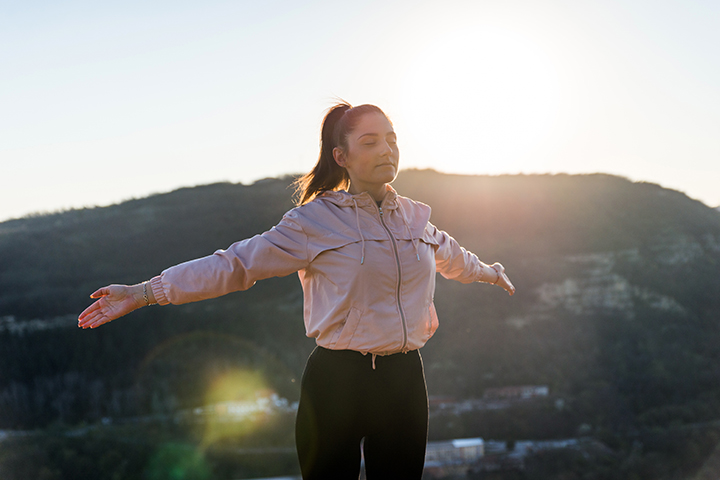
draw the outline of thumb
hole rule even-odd
[[[93,292],[90,296],[90,298],[98,298],[100,297],[109,295],[108,287],[103,287]]]

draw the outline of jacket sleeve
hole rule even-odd
[[[462,247],[458,243],[454,238],[444,231],[438,229],[429,222],[426,231],[431,235],[437,244],[435,255],[436,269],[443,277],[463,283],[471,283],[483,280],[484,273],[489,267],[478,259],[476,255]]]
[[[218,297],[236,291],[248,290],[257,281],[267,278],[286,276],[308,266],[307,238],[295,212],[291,210],[284,217],[280,223],[265,233],[234,243],[226,250],[218,250],[214,254],[168,268],[150,282],[157,302],[161,305],[171,303],[176,305]]]

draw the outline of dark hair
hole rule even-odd
[[[344,101],[330,108],[323,119],[320,142],[320,152],[318,160],[315,166],[310,172],[299,178],[294,183],[297,205],[302,205],[310,201],[322,192],[335,190],[339,188],[348,188],[350,179],[345,168],[339,166],[335,161],[333,153],[334,148],[338,147],[347,150],[347,136],[353,131],[361,117],[368,113],[379,113],[388,118],[378,106],[367,104],[354,107]]]

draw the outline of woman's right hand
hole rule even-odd
[[[99,289],[89,296],[98,299],[80,314],[78,320],[78,327],[85,329],[88,328],[95,328],[129,313],[146,305],[143,299],[142,284],[132,286],[122,285],[110,285]]]

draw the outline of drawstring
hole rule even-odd
[[[359,215],[359,208],[356,199],[353,197],[351,197],[353,202],[355,206],[356,216],[356,221],[358,232],[361,238],[362,245],[361,262],[361,266],[364,262],[365,250],[365,240],[360,226]],[[373,359],[373,369],[374,367],[374,357]]]
[[[417,261],[420,262],[419,251],[419,239],[414,238],[403,208],[399,202],[397,207],[400,211],[400,215],[408,232],[416,254]],[[361,254],[361,265],[364,265],[365,249],[365,239],[360,224],[359,213],[360,209],[358,206],[357,200],[353,195],[351,199],[355,207],[357,230],[361,238],[362,249]]]
[[[398,201],[398,209],[399,209],[406,228],[410,236],[412,242],[415,249],[417,261],[420,262],[419,251],[419,240],[415,239],[412,234],[412,230],[410,228],[409,223],[405,215],[402,205]]]
[[[373,370],[376,370],[376,358],[380,355],[385,355],[383,354],[371,353],[371,357],[372,367]],[[405,348],[401,350],[401,353],[406,354],[410,351],[409,348],[405,347]],[[364,353],[362,354],[364,355],[368,352]]]

